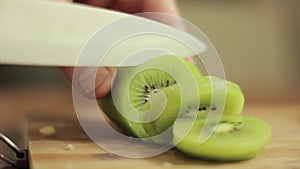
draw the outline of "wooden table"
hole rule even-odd
[[[273,132],[271,140],[264,151],[256,157],[249,160],[231,163],[216,163],[191,159],[184,156],[176,150],[171,150],[159,156],[143,159],[132,159],[120,157],[109,153],[100,148],[88,138],[81,128],[76,118],[72,103],[70,89],[48,89],[46,92],[45,89],[36,89],[29,92],[28,90],[22,91],[18,91],[2,92],[2,96],[5,96],[6,103],[19,102],[19,106],[16,110],[28,113],[29,120],[28,124],[29,144],[32,168],[41,169],[51,169],[55,168],[64,169],[75,169],[79,168],[90,169],[102,169],[123,168],[138,169],[143,168],[147,169],[168,168],[176,168],[180,169],[185,168],[228,168],[232,169],[239,168],[281,168],[300,169],[300,106],[299,102],[280,103],[247,103],[244,110],[243,114],[257,117],[267,122],[271,127]],[[43,136],[38,129],[48,125],[54,126],[57,132],[51,136]],[[117,140],[112,140],[112,144],[116,144],[122,149],[122,143]],[[64,148],[69,144],[74,145],[74,149],[68,149]],[[39,98],[47,96],[44,101]]]

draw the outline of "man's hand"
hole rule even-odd
[[[124,12],[132,14],[134,13],[149,12],[156,12],[165,13],[173,15],[178,15],[177,7],[174,0],[73,0],[76,2],[94,6]],[[100,67],[97,72],[95,82],[95,88],[91,90],[91,87],[87,86],[79,80],[79,87],[85,94],[89,95],[93,92],[95,92],[96,97],[99,98],[103,97],[109,93],[111,89],[111,84],[115,68],[109,67]],[[72,82],[72,77],[74,68],[66,67],[60,67],[61,70],[69,81]],[[55,0],[57,1],[68,2],[72,2],[72,0]],[[181,23],[172,23],[174,27]],[[156,19],[155,17],[151,19]]]

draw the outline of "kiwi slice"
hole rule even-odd
[[[176,146],[179,150],[183,152],[188,156],[204,159],[223,161],[228,161],[243,160],[251,158],[255,156],[264,149],[265,146],[269,141],[271,134],[271,130],[269,126],[264,122],[258,119],[252,117],[242,116],[223,116],[220,122],[216,123],[209,123],[205,125],[210,127],[204,128],[213,134],[203,143],[199,142],[200,135],[204,126],[206,118],[203,116],[196,118],[196,120],[189,118],[180,118],[175,121],[173,128],[174,144],[178,143]],[[190,131],[188,131],[188,126],[192,126]]]
[[[193,77],[195,85],[196,83],[196,79],[200,78],[201,74],[194,65],[178,56],[164,56],[158,57],[136,67],[119,68],[114,83],[112,91],[115,93],[97,101],[98,103],[109,118],[117,124],[121,128],[137,137],[146,138],[157,134],[169,128],[173,123],[177,117],[180,110],[182,100],[181,97],[181,90],[176,80],[169,72],[173,73],[176,72],[177,78],[184,79],[188,75],[181,69],[187,69]],[[145,120],[145,122],[137,122],[134,120],[124,117],[124,115],[134,116],[141,120]],[[162,104],[163,97],[166,98],[165,108],[163,107],[162,111],[158,111],[157,106]],[[157,67],[159,65],[165,67],[168,72]],[[146,119],[155,119],[150,121]],[[163,114],[156,114],[161,112]]]
[[[209,114],[209,113],[213,114],[217,114],[221,113],[227,115],[237,115],[241,113],[244,105],[244,96],[239,86],[232,82],[228,81],[212,76],[203,76],[197,78],[197,87],[198,85],[200,100],[199,98],[200,103],[198,104],[193,103],[193,97],[188,98],[186,105],[180,115],[181,119],[184,116],[193,116],[196,112],[200,116],[205,116]],[[161,121],[154,121],[153,123],[145,124],[144,127],[145,131],[151,136],[154,136],[163,132],[165,128],[159,127],[158,126]],[[174,119],[170,119],[161,117],[165,120],[165,125],[169,126],[173,123]],[[173,109],[178,110],[179,109],[178,105],[173,104]],[[167,88],[166,93],[171,96],[174,92],[168,92]]]
[[[188,116],[197,111],[199,116],[205,116],[209,114],[221,113],[227,115],[238,115],[241,113],[244,106],[244,96],[242,91],[238,85],[233,82],[225,80],[212,76],[203,76],[199,78],[198,77],[197,81],[199,92],[200,100],[199,107],[195,107],[191,106],[186,108],[181,114],[181,116]]]
[[[204,111],[211,110],[215,111],[219,109],[224,112],[224,114],[229,115],[237,115],[241,113],[244,106],[244,96],[242,91],[238,85],[236,83],[218,78],[213,76],[205,76],[198,79],[198,85],[200,93],[200,104],[199,111]],[[225,98],[222,98],[222,93],[225,93]],[[222,106],[224,102],[225,100],[224,109],[222,110]]]

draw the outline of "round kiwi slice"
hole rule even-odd
[[[99,104],[108,117],[113,121],[121,128],[137,137],[144,138],[156,135],[170,127],[177,117],[180,110],[181,105],[186,103],[181,99],[182,97],[180,87],[175,79],[168,72],[177,72],[176,76],[182,79],[186,79],[187,74],[178,70],[180,68],[188,69],[194,78],[194,82],[196,85],[196,79],[200,77],[201,75],[197,68],[192,64],[182,58],[175,56],[161,56],[153,59],[141,65],[134,67],[119,68],[114,83],[112,91],[113,91],[115,95],[112,94],[102,99],[97,100]],[[125,118],[124,115],[131,115],[136,116],[146,122],[137,122],[128,118]],[[162,111],[157,111],[157,107],[162,104],[163,97],[167,99]],[[165,71],[157,68],[157,65],[163,65],[169,71]],[[131,105],[136,111],[132,111]],[[154,120],[147,121],[147,118]]]
[[[212,76],[204,76],[202,77],[197,79],[200,95],[200,104],[199,111],[201,111],[210,110],[210,109],[215,111],[221,108],[223,108],[221,104],[225,102],[224,109],[222,110],[224,114],[229,115],[237,115],[241,113],[244,106],[244,97],[243,93],[238,85],[230,81],[225,80]],[[225,98],[222,98],[222,93],[225,93]]]
[[[252,117],[242,116],[223,116],[220,122],[215,123],[211,123],[205,124],[210,127],[207,127],[205,132],[211,132],[210,137],[203,143],[199,143],[200,135],[204,126],[206,117],[198,117],[194,122],[194,119],[186,118],[180,118],[176,120],[173,127],[173,131],[174,143],[179,143],[175,146],[187,155],[192,157],[211,160],[226,161],[245,160],[253,157],[263,150],[265,146],[269,141],[271,134],[271,130],[269,126],[264,122],[258,119]],[[192,126],[190,131],[188,130],[188,126]]]
[[[242,91],[238,85],[232,82],[225,80],[212,76],[203,76],[199,78],[198,77],[197,81],[199,92],[200,100],[199,107],[187,107],[182,113],[181,111],[181,116],[188,116],[197,111],[199,116],[205,116],[209,113],[221,113],[225,115],[238,115],[241,113],[244,106],[244,96]]]
[[[191,116],[189,117],[195,116],[195,112],[199,116],[206,116],[209,114],[216,115],[221,113],[227,115],[236,115],[240,114],[243,108],[244,102],[244,96],[239,86],[235,83],[211,76],[202,76],[197,78],[197,85],[199,92],[200,100],[199,98],[200,103],[198,104],[193,103],[194,98],[193,95],[185,100],[187,102],[180,115],[181,119],[184,116]],[[144,127],[145,130],[150,136],[154,136],[163,132],[165,128],[161,127],[156,127],[163,121],[154,121],[153,123],[145,124]],[[165,120],[166,127],[172,125],[174,118],[161,118]],[[179,109],[175,102],[172,107],[175,111]],[[170,94],[170,98],[174,92],[169,92],[171,88],[165,90],[165,92]]]

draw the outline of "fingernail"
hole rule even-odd
[[[90,94],[93,92],[95,92],[95,89],[103,83],[109,74],[109,72],[107,68],[101,67],[103,68],[87,68],[83,69],[81,73],[80,72],[79,83],[80,87],[83,91],[86,94]],[[96,83],[93,83],[94,82]]]
[[[95,92],[96,98],[101,98],[106,96],[110,91],[112,83],[112,78],[113,78],[111,74],[111,76],[109,75],[103,83],[96,88]]]
[[[95,88],[93,91],[94,93],[96,88],[97,89],[98,88],[108,81],[109,74],[110,72],[108,68],[99,68],[97,74],[96,73]]]

